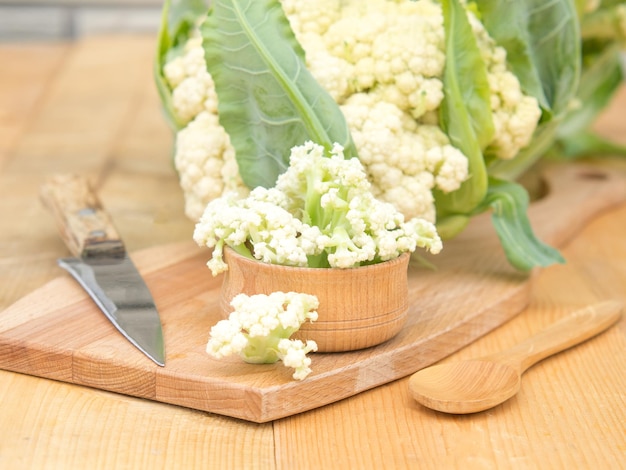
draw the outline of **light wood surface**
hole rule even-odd
[[[0,371],[0,467],[14,469],[47,468],[311,468],[530,468],[626,468],[626,323],[624,319],[597,338],[532,367],[525,375],[522,391],[503,405],[477,415],[451,416],[424,409],[411,398],[404,378],[317,409],[264,424],[260,424],[12,372]],[[0,310],[61,275],[55,259],[68,254],[37,194],[43,179],[52,172],[79,172],[89,174],[130,252],[191,239],[193,225],[184,218],[182,199],[169,157],[172,141],[159,110],[150,76],[155,37],[94,38],[74,44],[0,45],[1,64],[0,89]],[[569,263],[545,269],[534,279],[530,305],[511,321],[451,356],[445,362],[480,356],[507,348],[580,307],[609,297],[626,302],[626,205],[622,204],[591,221],[563,249]],[[626,144],[625,88],[597,124],[598,130]],[[598,165],[626,171],[626,162],[612,159]]]
[[[380,345],[397,336],[402,331],[410,315],[415,320],[421,314],[415,306],[409,314],[409,290],[418,294],[423,288],[420,282],[421,277],[418,269],[411,269],[409,274],[410,253],[404,253],[399,257],[383,263],[348,269],[325,269],[302,267],[283,266],[259,262],[238,253],[227,246],[224,251],[224,260],[228,265],[220,294],[220,306],[225,317],[233,311],[231,301],[241,293],[248,295],[262,294],[269,295],[276,291],[305,293],[316,296],[319,304],[316,310],[318,317],[314,322],[307,321],[290,337],[303,341],[311,340],[316,342],[318,352],[348,352]]]
[[[196,246],[192,241],[157,246],[135,252],[133,258],[153,294],[163,326],[167,355],[165,368],[156,367],[120,336],[82,289],[65,273],[0,313],[0,368],[108,390],[257,422],[266,422],[322,406],[404,377],[451,354],[517,315],[530,301],[533,274],[517,273],[509,266],[499,245],[488,214],[475,218],[463,234],[446,244],[446,249],[429,260],[435,270],[414,264],[406,272],[407,259],[400,274],[405,290],[406,322],[398,335],[378,346],[340,353],[312,355],[312,374],[304,381],[292,381],[290,370],[278,363],[271,365],[249,365],[235,356],[215,361],[204,352],[210,327],[223,318],[222,276],[213,278],[205,264],[211,251]],[[578,227],[602,210],[626,200],[626,178],[619,172],[579,164],[553,167],[546,174],[547,194],[529,208],[531,221],[543,221],[538,230],[543,240],[555,246],[574,236]],[[274,284],[263,280],[263,264],[247,261],[237,266],[231,262],[226,292],[229,299],[232,290],[268,294],[278,289],[320,293],[321,303],[333,302],[333,295],[319,288],[327,283],[319,278],[310,280],[318,290],[307,291],[307,282],[293,274]],[[66,213],[71,194],[83,194],[87,190],[83,179],[70,178],[70,188],[60,188],[47,179],[44,188],[45,201],[54,200],[55,213]],[[368,285],[375,280],[363,278],[357,294],[375,296],[374,289],[384,294],[383,286]],[[337,278],[346,272],[327,273],[350,299],[356,296],[347,293],[349,282]],[[81,243],[71,243],[70,247],[81,253]],[[323,326],[325,309],[321,308],[319,321]],[[68,212],[74,213],[85,205],[81,203]],[[382,263],[366,271],[385,269]],[[76,228],[72,233],[87,232]]]
[[[487,410],[501,404],[516,394],[520,388],[522,375],[527,369],[541,360],[578,344],[597,335],[613,325],[620,319],[623,307],[621,302],[610,300],[589,305],[558,321],[509,349],[488,356],[456,362],[443,363],[422,369],[410,377],[408,386],[412,397],[419,403],[431,409],[454,414],[468,414]]]

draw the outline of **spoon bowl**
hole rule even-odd
[[[621,317],[622,303],[615,301],[606,301],[579,310],[508,350],[481,358],[454,363],[445,363],[425,368],[413,374],[409,380],[409,392],[416,401],[429,408],[447,413],[464,414],[487,410],[504,402],[516,394],[520,390],[522,374],[530,367],[545,358],[582,342],[598,334],[614,324]]]
[[[482,411],[493,407],[511,398],[519,391],[521,383],[521,376],[516,369],[507,364],[476,359],[462,362],[438,365],[423,369],[412,376],[409,381],[409,386],[412,396],[419,402],[429,408],[448,413],[461,414]],[[461,395],[464,400],[458,400]]]

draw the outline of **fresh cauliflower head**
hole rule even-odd
[[[317,2],[298,0],[281,0],[282,5],[297,38],[305,51],[307,66],[313,75],[341,107],[376,197],[395,206],[407,219],[418,217],[434,222],[437,217],[432,191],[452,192],[468,177],[468,159],[452,145],[440,125],[438,111],[444,96],[442,78],[445,65],[445,38],[441,5],[433,0],[375,0],[364,2],[357,0],[324,0]],[[177,134],[175,159],[186,201],[186,214],[197,221],[208,202],[231,190],[247,195],[247,190],[239,176],[233,148],[217,117],[217,98],[214,84],[206,69],[200,38],[194,37],[188,41],[183,54],[166,64],[164,73],[173,91],[173,105],[179,121],[187,125]],[[494,158],[511,159],[530,142],[541,112],[535,99],[523,93],[518,80],[507,68],[505,51],[491,39],[481,22],[469,11],[468,16],[487,67],[495,134],[485,151]]]

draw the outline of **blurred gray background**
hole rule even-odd
[[[159,24],[162,0],[0,0],[0,41],[68,40],[91,34],[120,33],[157,33]]]

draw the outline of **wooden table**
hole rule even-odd
[[[626,319],[599,337],[541,363],[526,373],[521,392],[507,403],[489,411],[469,416],[448,416],[419,407],[408,395],[406,378],[324,407],[270,423],[259,424],[0,370],[0,468],[16,469],[37,468],[269,468],[292,469],[323,468],[519,468],[626,468],[626,323]],[[193,226],[183,215],[183,200],[170,159],[172,138],[162,118],[150,73],[156,38],[147,36],[89,38],[76,43],[0,45],[0,306],[1,310],[61,273],[55,259],[67,253],[36,193],[45,175],[57,171],[79,171],[97,178],[99,192],[130,250],[190,239]],[[479,356],[511,345],[575,309],[600,299],[613,298],[626,302],[626,204],[599,216],[563,250],[569,263],[544,270],[537,279],[530,306],[510,322],[445,360]],[[600,131],[626,143],[626,87],[596,125]],[[601,163],[626,170],[626,161],[608,160]]]

